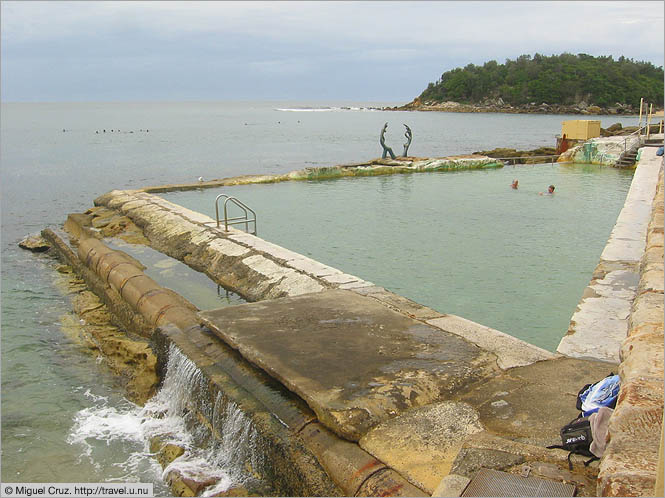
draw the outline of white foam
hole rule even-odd
[[[325,108],[277,108],[276,111],[289,112],[329,112],[337,110],[341,110],[338,108],[323,107]]]
[[[373,108],[358,107],[352,106],[343,106],[341,107],[310,107],[288,108],[276,108],[275,111],[288,112],[321,112],[354,111],[373,111],[378,110]]]
[[[173,469],[184,476],[199,480],[213,479],[217,482],[205,490],[207,496],[224,491],[233,485],[242,484],[247,478],[242,466],[246,461],[255,469],[260,463],[258,454],[255,450],[257,436],[247,416],[233,403],[218,394],[212,410],[213,429],[221,439],[206,439],[213,442],[204,448],[196,444],[198,437],[187,428],[188,404],[191,395],[201,389],[205,382],[198,368],[173,345],[170,350],[164,382],[159,392],[142,407],[125,400],[120,406],[109,406],[108,397],[96,395],[87,390],[84,395],[92,401],[92,405],[79,411],[76,415],[67,443],[83,447],[83,454],[95,465],[95,442],[105,442],[107,446],[121,442],[129,442],[134,447],[125,460],[114,464],[125,473],[119,480],[131,480],[137,478],[139,470],[147,465],[154,470],[155,480],[163,479]],[[185,449],[185,453],[170,464],[163,472],[149,450],[151,437],[159,436],[162,442],[175,444]],[[197,431],[208,431],[200,424],[196,424]]]

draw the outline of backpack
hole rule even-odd
[[[595,383],[586,385],[579,391],[576,404],[576,408],[582,412],[582,416],[586,417],[597,411],[601,407],[615,408],[619,392],[620,384],[620,380],[619,375],[615,375],[611,372],[607,377]]]
[[[562,444],[558,445],[551,445],[546,448],[551,449],[557,448],[565,450],[569,452],[567,459],[570,471],[573,469],[571,458],[572,454],[578,454],[592,458],[584,462],[585,467],[599,458],[591,452],[590,448],[593,438],[589,417],[580,416],[561,428],[560,433]]]
[[[568,460],[569,469],[572,470],[571,455],[576,454],[592,457],[583,463],[586,467],[592,462],[600,458],[590,450],[594,435],[591,420],[591,416],[596,416],[598,411],[601,407],[610,410],[615,408],[619,390],[619,376],[612,373],[607,377],[595,383],[586,385],[579,391],[576,402],[576,408],[581,412],[579,416],[561,428],[560,433],[562,444],[547,446],[548,449],[558,448],[569,451]],[[599,437],[605,438],[606,432]],[[603,429],[607,429],[606,424]]]

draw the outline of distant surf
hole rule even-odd
[[[285,112],[325,112],[348,111],[371,111],[382,110],[378,108],[364,107],[340,106],[342,107],[306,107],[284,108],[277,108],[274,110]]]

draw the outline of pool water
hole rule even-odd
[[[443,313],[459,315],[552,351],[556,349],[597,263],[624,202],[632,179],[632,172],[584,164],[511,165],[500,169],[348,178],[310,182],[289,182],[162,194],[166,199],[215,218],[214,199],[221,192],[237,197],[257,212],[258,236],[400,294]],[[556,185],[555,195],[538,195],[550,184]],[[518,190],[509,188],[514,178],[519,180]]]
[[[241,304],[247,302],[236,294],[216,284],[204,274],[194,270],[181,262],[147,246],[127,243],[118,238],[108,238],[103,241],[108,247],[125,252],[139,261],[145,266],[144,273],[160,285],[176,292],[199,309],[203,310],[216,309],[226,306]]]

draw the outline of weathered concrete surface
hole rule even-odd
[[[655,156],[655,151],[642,149],[640,165],[645,161],[661,167],[646,236],[646,247],[641,260],[637,295],[632,305],[628,334],[621,346],[619,371],[621,386],[616,408],[610,420],[608,442],[600,467],[597,493],[603,496],[658,496],[655,488],[659,472],[662,484],[662,455],[659,463],[659,453],[662,449],[664,395],[663,390],[664,375],[663,296],[663,179],[662,158]]]
[[[605,362],[559,357],[503,371],[490,379],[460,390],[440,416],[436,416],[435,405],[413,410],[379,425],[360,440],[361,446],[422,488],[438,496],[456,496],[481,467],[519,473],[522,465],[528,464],[533,475],[548,479],[576,483],[580,496],[594,496],[596,491],[595,479],[598,471],[598,463],[585,467],[581,456],[573,456],[574,470],[569,472],[566,460],[568,453],[562,450],[547,450],[546,446],[560,443],[559,429],[579,415],[575,408],[576,396],[581,386],[606,376],[614,365]],[[420,410],[427,416],[418,417]]]
[[[454,315],[445,315],[445,316],[426,321],[427,323],[465,338],[485,350],[496,354],[499,367],[505,369],[528,365],[535,362],[553,358],[556,356],[550,352],[504,333]]]
[[[191,392],[188,409],[195,413],[201,424],[208,426],[215,438],[223,439],[223,435],[214,431],[212,407],[219,402],[237,407],[246,416],[257,436],[253,450],[259,458],[261,465],[251,470],[273,485],[273,491],[286,496],[317,495],[335,496],[345,494],[337,487],[296,433],[314,417],[304,403],[257,369],[252,367],[210,332],[195,326],[185,331],[171,325],[156,328],[152,340],[161,368],[168,360],[170,348],[174,346],[200,369],[202,381],[195,392]]]
[[[319,420],[342,437],[356,441],[375,425],[408,409],[444,400],[462,387],[495,373],[497,369],[495,357],[455,335],[450,334],[400,314],[367,297],[346,290],[332,290],[321,293],[237,306],[200,313],[202,321],[251,362],[259,366],[305,400],[316,413]]]
[[[655,148],[642,148],[642,158],[639,162],[625,202],[589,285],[571,319],[569,330],[562,339],[557,349],[559,353],[569,356],[582,358],[587,357],[618,363],[620,346],[628,331],[628,322],[640,279],[639,264],[646,250],[647,229],[651,219],[652,206],[661,165]],[[660,275],[655,271],[649,282],[643,285],[654,286],[653,279]]]
[[[561,162],[571,162],[611,166],[615,165],[624,151],[638,145],[640,138],[636,135],[630,136],[620,136],[600,137],[588,140],[581,144],[574,146],[562,154],[557,161]]]
[[[535,363],[527,366],[514,368],[476,385],[466,392],[460,393],[456,399],[466,403],[478,410],[480,422],[488,431],[506,438],[524,443],[543,447],[553,444],[560,444],[559,429],[580,414],[576,410],[576,397],[581,387],[588,383],[604,378],[611,372],[614,365],[604,362],[561,357],[554,359]]]
[[[448,473],[465,439],[470,435],[483,430],[477,412],[469,404],[456,402],[441,402],[409,410],[402,415],[382,423],[371,430],[359,441],[360,446],[368,452],[385,462],[420,488],[432,494],[442,480]]]

